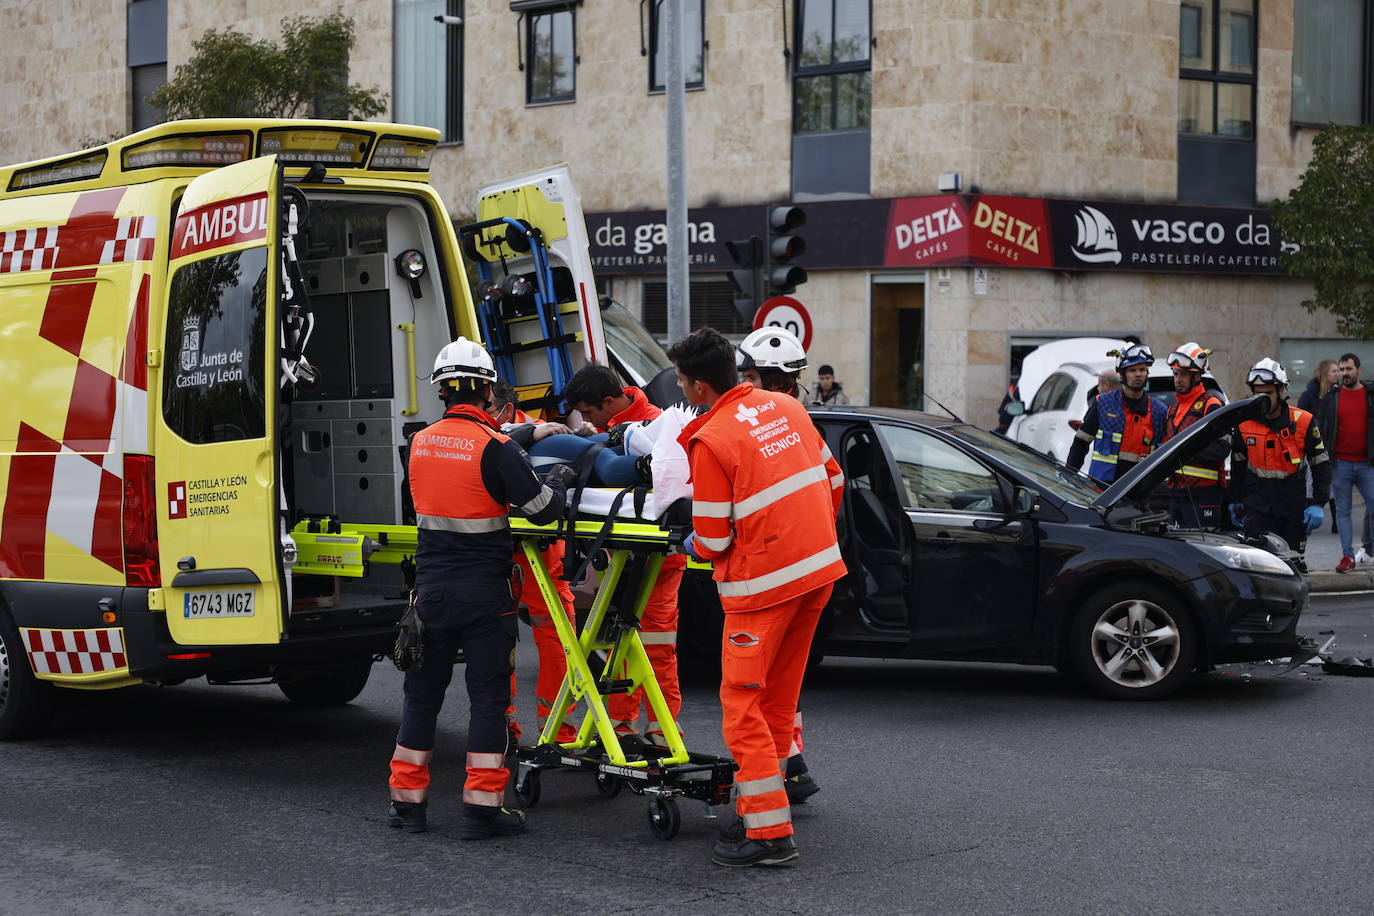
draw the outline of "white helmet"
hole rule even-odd
[[[1168,356],[1168,365],[1172,367],[1180,367],[1204,373],[1210,368],[1208,359],[1212,351],[1202,347],[1197,342],[1190,342],[1184,344]]]
[[[495,381],[497,377],[492,357],[480,344],[461,336],[442,348],[436,357],[431,378],[431,384],[438,384],[449,379],[462,378],[474,378],[486,381]]]
[[[1259,384],[1272,384],[1287,387],[1289,380],[1284,367],[1274,359],[1266,357],[1257,362],[1251,369],[1247,377],[1247,384],[1252,388]]]
[[[739,370],[774,368],[789,372],[799,372],[807,367],[806,353],[800,341],[791,332],[779,327],[771,326],[752,331],[738,347],[737,366]]]

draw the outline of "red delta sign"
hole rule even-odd
[[[1044,199],[981,195],[973,202],[968,253],[971,263],[1026,267],[1053,267],[1053,249]]]
[[[892,203],[887,235],[884,266],[923,266],[964,262],[968,256],[967,212],[963,201],[958,196],[944,196],[895,199]]]

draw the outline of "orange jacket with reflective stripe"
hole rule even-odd
[[[707,413],[688,424],[679,438],[689,456],[694,488],[693,521],[697,553],[705,559],[715,559],[714,573],[725,612],[763,609],[784,602],[841,578],[846,571],[837,543],[835,523],[844,477],[801,403],[791,396],[742,384],[723,394]]]
[[[418,530],[417,581],[433,581],[471,575],[504,579],[510,568],[513,545],[509,531],[508,506],[515,505],[539,524],[555,519],[559,510],[552,493],[537,480],[522,449],[492,426],[488,414],[475,407],[465,405],[449,408],[442,419],[412,436],[408,456],[408,474]]]
[[[1163,442],[1167,442],[1195,423],[1213,410],[1223,406],[1219,398],[1199,383],[1187,394],[1178,396],[1168,415]],[[1196,457],[1191,464],[1183,466],[1170,477],[1168,483],[1171,488],[1210,487],[1220,486],[1223,482],[1224,457],[1220,460],[1211,462]]]
[[[1307,435],[1313,420],[1312,414],[1295,407],[1289,407],[1291,425],[1276,430],[1257,420],[1247,420],[1238,425],[1237,430],[1244,446],[1249,471],[1259,477],[1272,478],[1288,477],[1298,472],[1302,467],[1307,446]]]

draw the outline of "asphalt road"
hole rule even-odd
[[[643,798],[599,798],[586,775],[549,774],[526,836],[472,844],[456,839],[466,701],[456,689],[441,724],[430,835],[405,835],[384,826],[385,779],[398,708],[399,674],[380,663],[364,696],[348,707],[318,713],[291,706],[274,687],[215,688],[197,684],[65,697],[46,739],[0,746],[0,914],[344,913],[533,911],[621,913],[1078,912],[1369,912],[1374,890],[1368,854],[1374,822],[1371,719],[1374,679],[1331,676],[1309,667],[1280,677],[1275,665],[1231,666],[1199,679],[1174,700],[1146,705],[1088,699],[1048,668],[829,660],[815,671],[804,695],[809,761],[825,789],[796,814],[801,860],[792,868],[731,871],[712,866],[706,856],[716,828],[698,803],[685,803],[683,832],[670,843],[650,837]],[[1320,596],[1302,631],[1336,630],[1341,650],[1368,656],[1374,646],[1374,601],[1368,596]],[[684,722],[693,749],[723,753],[711,688],[691,686]],[[533,645],[521,643],[521,675],[528,673]]]

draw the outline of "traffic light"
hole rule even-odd
[[[808,273],[793,262],[806,251],[805,239],[793,233],[806,222],[805,212],[800,208],[793,206],[775,206],[769,208],[768,215],[769,238],[766,248],[767,265],[766,270],[766,297],[791,294],[797,286],[806,282]]]
[[[762,240],[755,235],[750,238],[725,242],[726,249],[737,268],[729,271],[727,275],[734,292],[733,305],[743,321],[750,325],[763,298],[763,270],[765,265]]]

